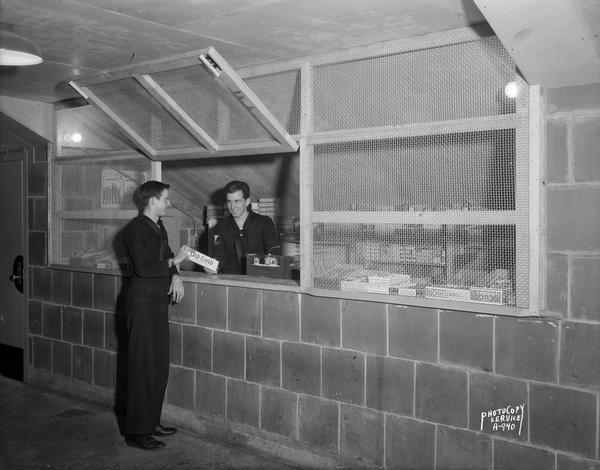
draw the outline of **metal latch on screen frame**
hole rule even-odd
[[[222,70],[221,68],[213,58],[208,54],[204,54],[199,56],[199,58],[206,67],[217,77],[221,74]]]

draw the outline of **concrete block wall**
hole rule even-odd
[[[28,170],[27,193],[28,215],[27,233],[28,253],[28,266],[42,266],[47,263],[48,217],[48,193],[47,189],[48,183],[48,162],[47,149],[45,145],[34,147],[28,146],[24,148],[27,153]]]
[[[171,368],[166,403],[193,419],[199,418],[248,434],[292,446],[298,446],[360,466],[380,466],[388,468],[539,468],[563,470],[573,468],[598,468],[600,380],[597,372],[600,326],[559,319],[501,317],[471,313],[317,297],[300,293],[189,282],[185,282],[186,300],[170,310]],[[119,387],[119,329],[123,316],[117,307],[121,279],[115,276],[34,268],[33,298],[30,302],[31,365],[65,381],[71,381],[112,392]],[[49,285],[35,280],[50,279]]]
[[[547,161],[545,187],[547,222],[548,268],[548,288],[547,305],[549,310],[558,312],[564,317],[578,321],[600,323],[600,290],[597,285],[600,278],[600,176],[600,84],[548,91],[547,96],[548,123],[547,128]]]
[[[34,266],[30,268],[29,333],[30,365],[34,370],[38,369],[57,376],[58,379],[80,381],[87,385],[116,390],[118,373],[117,362],[119,347],[123,345],[124,317],[117,306],[117,283],[121,283],[121,278],[113,275],[66,271]]]

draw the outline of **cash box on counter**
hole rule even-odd
[[[299,271],[297,266],[293,261],[293,256],[273,255],[248,254],[246,258],[246,274],[252,276],[256,276],[276,278],[287,279],[299,279]]]

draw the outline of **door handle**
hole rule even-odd
[[[18,255],[13,262],[13,266],[12,273],[9,277],[9,280],[13,282],[17,290],[21,293],[23,293],[23,262],[23,255]]]

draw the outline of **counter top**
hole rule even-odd
[[[184,282],[203,284],[226,285],[226,286],[245,287],[258,289],[294,292],[300,292],[300,286],[298,281],[287,279],[282,279],[266,277],[261,277],[241,275],[213,274],[198,272],[181,271],[181,277]]]
[[[408,297],[351,291],[335,291],[312,288],[301,290],[299,282],[295,280],[241,275],[210,274],[202,272],[189,271],[182,271],[181,276],[183,281],[187,283],[206,284],[288,292],[305,293],[314,296],[363,301],[396,305],[408,305],[445,310],[472,311],[482,314],[490,314],[521,317],[528,316],[539,317],[541,312],[532,312],[528,310],[512,307],[463,301],[456,301],[448,302],[443,299]],[[121,276],[126,277],[132,275],[118,270],[110,270],[79,266],[57,265],[49,265],[51,269],[63,270],[77,272],[88,272],[103,275]],[[545,312],[542,316],[556,316],[551,313]]]
[[[211,274],[193,271],[181,271],[182,281],[190,283],[220,285],[253,288],[257,289],[296,292],[301,292],[299,282],[295,280],[241,275]],[[53,265],[49,268],[60,270],[64,270],[76,272],[87,272],[105,275],[110,275],[127,277],[132,274],[118,270],[111,270],[88,267],[63,265]]]

